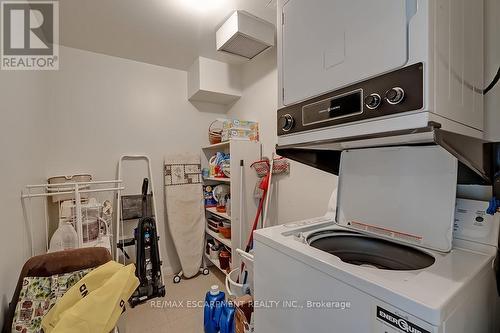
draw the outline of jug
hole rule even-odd
[[[206,295],[204,307],[204,333],[218,333],[220,329],[219,322],[221,314],[221,310],[225,297],[224,292],[220,291],[218,285],[213,285],[210,290]]]

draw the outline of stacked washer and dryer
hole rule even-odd
[[[329,213],[322,217],[259,230],[255,234],[255,328],[258,333],[278,332],[353,333],[466,333],[499,332],[499,317],[496,256],[498,251],[499,215],[488,215],[488,201],[457,198],[457,185],[481,185],[488,195],[500,195],[498,175],[500,145],[484,140],[483,0],[314,0],[278,0],[278,55],[280,108],[278,112],[278,154],[339,176],[337,189],[332,196]]]

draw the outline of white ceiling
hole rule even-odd
[[[185,70],[193,63],[197,56],[201,56],[233,63],[244,62],[240,58],[215,51],[215,31],[235,9],[245,10],[274,24],[276,20],[276,5],[274,0],[60,0],[60,41],[62,45],[158,65]]]

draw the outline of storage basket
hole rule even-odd
[[[241,259],[241,260],[244,265],[242,265],[244,268],[243,273],[239,277],[242,283],[243,281],[245,285],[245,293],[249,293],[253,296],[254,286],[254,256],[252,252],[248,253],[238,248],[236,252]],[[239,274],[239,268],[238,271]],[[246,282],[245,280],[246,277]]]
[[[216,144],[221,143],[222,139],[223,123],[219,120],[214,120],[209,126],[208,135],[210,144]]]
[[[231,227],[228,228],[223,226],[219,226],[218,230],[219,232],[224,238],[231,239]]]
[[[90,182],[92,181],[92,176],[89,174],[78,174],[80,175],[58,176],[52,177],[48,179],[48,185],[61,185],[59,186],[51,186],[47,188],[47,191],[52,193],[63,192],[67,192],[74,191],[74,186],[64,186],[63,184],[71,183]],[[64,194],[62,195],[56,195],[52,196],[52,200],[54,203],[63,201],[68,200],[74,200],[74,194]],[[90,188],[89,184],[84,185],[80,185],[79,188],[81,190],[85,190]],[[82,193],[80,198],[84,199],[88,198],[88,194]]]
[[[228,274],[227,274],[225,282],[226,284],[226,289],[229,295],[229,296],[240,297],[246,294],[247,294],[248,289],[248,285],[245,285],[237,282],[239,278],[240,272],[240,270],[241,269],[237,268],[233,270]]]

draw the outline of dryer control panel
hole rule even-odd
[[[384,116],[422,109],[424,102],[424,70],[422,62],[413,65],[328,93],[314,98],[310,100],[293,105],[278,110],[278,135],[296,133]]]

